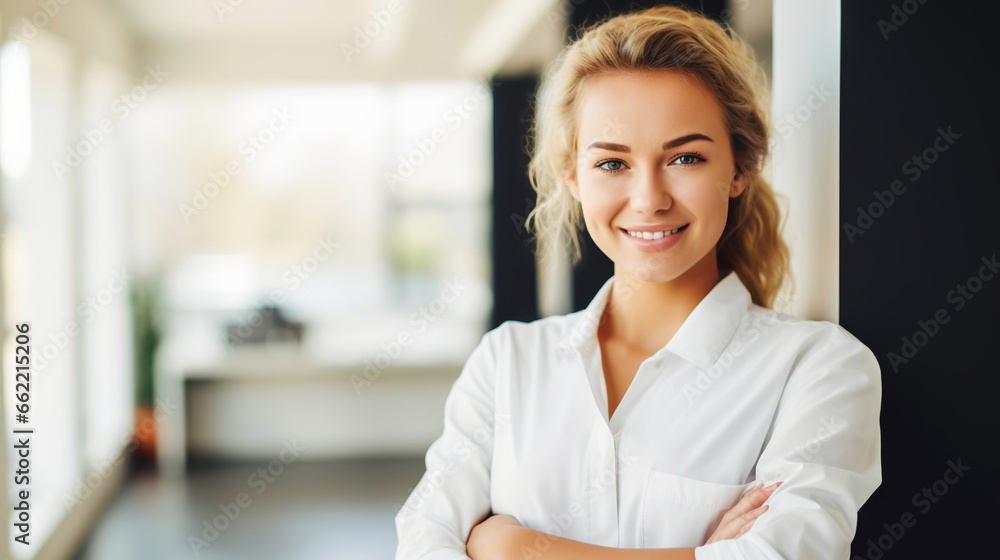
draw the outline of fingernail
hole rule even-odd
[[[765,488],[767,490],[772,490],[777,488],[781,483],[782,482],[777,482],[770,485]]]

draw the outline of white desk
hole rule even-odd
[[[357,392],[350,378],[364,375],[364,364],[321,364],[309,361],[295,346],[244,346],[228,354],[221,348],[193,348],[191,338],[165,338],[157,355],[156,400],[178,406],[158,423],[157,452],[161,475],[178,479],[185,473],[189,448],[243,460],[273,459],[280,450],[280,439],[294,437],[307,448],[306,458],[384,454],[422,453],[443,428],[443,405],[450,387],[461,371],[462,364],[415,363],[400,356]]]

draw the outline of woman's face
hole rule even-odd
[[[587,78],[578,105],[577,159],[566,180],[575,198],[581,203],[586,227],[599,248],[615,263],[615,275],[627,274],[644,282],[667,282],[679,277],[696,265],[715,267],[715,248],[726,223],[729,198],[737,196],[745,189],[746,175],[737,173],[722,110],[712,93],[697,80],[673,71],[664,70],[648,72],[623,72]]]

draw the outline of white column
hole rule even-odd
[[[808,319],[838,321],[839,290],[839,156],[840,54],[840,2],[836,0],[774,0],[772,114],[774,141],[772,145],[772,178],[775,191],[786,196],[788,204],[781,203],[789,213],[784,236],[790,247],[795,289],[794,297],[779,303],[780,310]]]

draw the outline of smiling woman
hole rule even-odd
[[[673,280],[702,260],[711,266],[715,261],[714,248],[724,229],[728,213],[728,200],[744,193],[748,175],[737,170],[721,110],[711,91],[690,76],[670,69],[654,72],[630,72],[601,74],[586,80],[581,92],[577,118],[579,124],[577,164],[567,178],[569,190],[582,207],[584,220],[597,246],[617,265],[616,274],[626,272],[635,277],[645,268],[651,270],[643,280],[662,282]],[[604,122],[624,123],[615,135],[628,144],[600,141]],[[652,274],[652,259],[657,259],[656,274]]]
[[[581,257],[578,231],[588,217],[578,184],[587,188],[599,182],[596,171],[629,177],[606,177],[608,184],[631,184],[658,163],[649,158],[655,154],[673,165],[664,177],[677,177],[673,182],[687,186],[699,182],[715,185],[723,197],[722,229],[717,234],[718,224],[702,223],[701,248],[712,236],[720,266],[735,270],[751,292],[755,304],[770,306],[787,277],[788,252],[779,232],[780,213],[773,191],[761,173],[768,150],[768,126],[760,94],[763,73],[746,44],[707,18],[676,8],[660,8],[611,20],[585,34],[561,54],[543,83],[535,126],[535,148],[529,172],[539,201],[527,221],[543,255],[554,254],[568,239],[574,263]],[[616,226],[632,225],[635,232],[662,231],[667,224],[648,218]],[[636,140],[635,147],[620,140],[627,136]],[[594,238],[599,248],[608,254],[600,239]],[[628,166],[630,157],[640,168]],[[674,256],[659,255],[657,262]],[[656,253],[661,245],[648,245]],[[592,237],[596,232],[586,223]]]
[[[836,323],[804,320],[769,309],[787,276],[788,252],[780,234],[780,215],[775,196],[761,172],[768,145],[768,124],[755,84],[758,68],[746,44],[710,19],[676,7],[660,7],[611,19],[585,31],[556,61],[540,90],[530,174],[539,201],[527,220],[543,255],[568,243],[579,260],[578,230],[583,224],[598,247],[614,264],[614,271],[585,310],[532,322],[508,321],[484,335],[446,400],[444,434],[427,450],[427,472],[396,519],[400,542],[397,559],[470,557],[475,560],[533,557],[556,559],[839,559],[848,557],[860,507],[881,482],[879,415],[881,392],[879,363],[864,344]],[[478,435],[473,452],[463,444]]]

